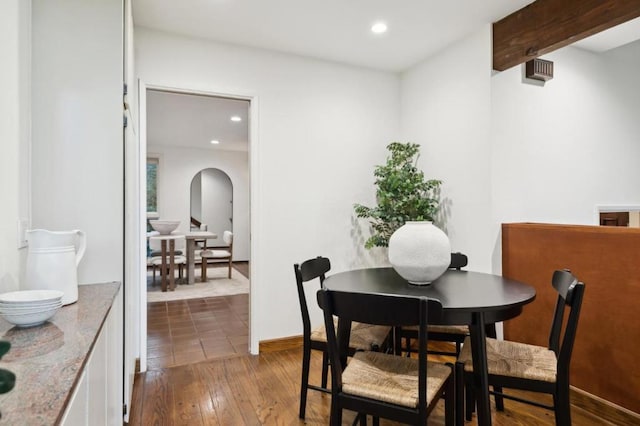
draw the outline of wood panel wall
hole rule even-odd
[[[502,224],[502,256],[504,276],[534,285],[537,292],[536,300],[525,307],[522,315],[505,323],[505,339],[513,340],[546,346],[555,302],[557,296],[550,285],[553,270],[568,268],[585,284],[585,293],[571,365],[571,385],[640,414],[640,229],[632,228],[524,223]]]

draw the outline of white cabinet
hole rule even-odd
[[[117,295],[103,326],[96,340],[78,384],[74,392],[62,418],[62,425],[71,426],[96,425],[122,425],[123,421],[122,403],[123,399],[123,363],[123,338],[122,289]]]

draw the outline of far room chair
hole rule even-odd
[[[226,246],[222,247],[217,247],[214,249],[208,249],[200,251],[201,263],[201,278],[203,282],[207,282],[207,266],[208,262],[224,262],[228,263],[228,278],[231,279],[232,275],[233,238],[233,233],[229,231],[223,231],[223,240]]]
[[[548,347],[544,347],[511,341],[505,341],[487,338],[486,342],[489,382],[495,389],[508,388],[524,390],[549,394],[553,396],[553,405],[549,406],[503,393],[499,393],[503,398],[510,399],[549,409],[554,411],[556,425],[560,426],[571,425],[569,390],[569,377],[570,363],[585,286],[569,270],[555,270],[552,279],[552,286],[558,294],[549,337]],[[471,420],[474,404],[472,376],[473,368],[470,343],[468,338],[464,344],[456,365],[457,397],[457,424],[463,425],[464,398],[462,391],[466,390],[466,419]],[[564,321],[566,307],[570,309],[568,319]]]
[[[324,324],[312,330],[311,323],[305,292],[305,284],[318,279],[320,288],[325,278],[325,274],[330,271],[331,266],[328,258],[319,256],[299,264],[294,264],[294,271],[296,280],[303,325],[303,356],[299,416],[301,420],[305,418],[307,395],[308,389],[329,393],[327,383],[329,362],[327,348],[327,337]],[[357,351],[386,349],[391,343],[391,327],[383,327],[364,324],[353,324],[351,337],[349,341],[349,353],[353,354]],[[323,355],[321,386],[309,385],[309,377],[311,350],[321,351]]]
[[[428,361],[427,356],[428,333],[427,328],[429,321],[439,321],[442,315],[442,306],[440,301],[433,299],[335,291],[320,289],[317,294],[319,304],[323,311],[327,331],[332,381],[330,426],[342,425],[342,413],[344,409],[358,412],[362,423],[364,415],[369,414],[374,418],[374,424],[379,424],[379,417],[413,425],[426,425],[428,416],[441,398],[445,397],[445,425],[454,425],[455,386],[452,365]],[[410,358],[379,352],[356,352],[350,360],[339,349],[345,344],[337,340],[349,338],[348,334],[339,329],[340,336],[336,336],[334,316],[338,316],[341,326],[348,328],[348,324],[353,321],[394,327],[401,325],[418,326],[418,358]]]

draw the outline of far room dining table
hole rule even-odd
[[[468,325],[470,330],[474,372],[475,393],[477,400],[478,425],[491,425],[491,419],[486,352],[486,334],[485,325],[507,320],[516,317],[522,312],[523,306],[533,301],[536,295],[535,289],[530,285],[497,275],[460,270],[449,270],[431,284],[419,286],[410,284],[396,273],[393,268],[371,268],[342,272],[327,277],[322,285],[329,290],[422,297],[437,299],[442,303],[443,309],[442,325]],[[345,345],[345,325],[339,323],[338,332],[341,344]]]
[[[184,235],[179,233],[173,233],[166,235],[160,234],[155,231],[153,231],[146,234],[149,241],[160,241],[161,245],[161,266],[160,264],[161,288],[164,293],[168,290],[173,291],[175,290],[175,279],[174,275],[175,261],[175,242],[177,239],[184,238]],[[169,247],[167,247],[167,242],[169,242]]]
[[[196,241],[198,240],[217,239],[217,234],[207,231],[196,231],[192,232],[185,233],[186,242],[187,268],[187,284],[195,284],[195,249]]]

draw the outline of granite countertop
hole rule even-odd
[[[48,321],[41,325],[29,328],[15,327],[0,317],[0,339],[11,342],[11,350],[0,360],[0,367],[12,371],[16,376],[16,383],[14,389],[0,396],[0,424],[41,425],[51,425],[59,423],[87,361],[88,357],[120,287],[120,283],[115,282],[102,284],[84,285],[79,286],[79,297],[76,303],[63,307]]]

